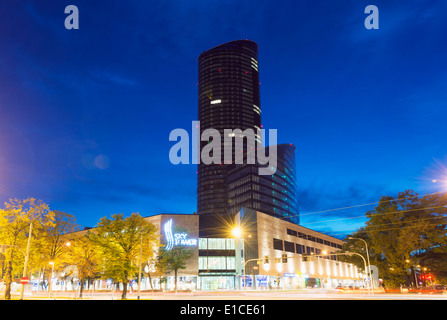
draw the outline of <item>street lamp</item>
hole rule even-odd
[[[30,222],[30,223],[26,249],[24,265],[23,272],[23,277],[26,277],[27,273],[28,262],[29,258],[30,246],[32,234],[33,226],[33,221]],[[20,300],[23,300],[24,288],[24,284],[22,283],[21,287],[20,296]]]
[[[236,218],[236,225],[231,231],[232,236],[235,238],[235,256],[236,280],[241,270],[241,238],[243,238],[243,233],[240,224],[240,217],[239,214]],[[238,280],[237,281],[237,286],[239,289],[240,285],[240,284]],[[244,276],[243,282],[245,288],[245,278]],[[245,273],[245,268],[244,270],[244,275]]]
[[[52,288],[52,278],[54,270],[54,262],[53,263],[52,261],[48,263],[50,264],[52,268],[51,271],[51,275],[49,277],[49,298],[51,298]]]
[[[231,234],[232,232],[232,235],[236,238],[240,238],[242,234],[242,231],[240,227],[235,227],[234,229],[233,227]]]
[[[366,247],[367,258],[368,266],[368,270],[370,286],[371,286],[372,278],[371,273],[371,269],[369,253],[367,242],[363,239],[359,238],[349,237],[348,239],[356,240],[360,240],[364,242]]]
[[[141,285],[141,281],[142,263],[142,257],[143,239],[143,235],[141,235],[140,240],[140,247],[139,264],[138,282],[138,294],[137,299],[140,300]]]

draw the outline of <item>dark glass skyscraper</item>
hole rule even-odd
[[[219,131],[221,139],[221,164],[207,164],[199,163],[198,168],[197,208],[199,216],[199,237],[223,237],[228,236],[230,224],[234,216],[242,207],[254,209],[295,223],[299,222],[297,198],[295,164],[295,147],[291,145],[277,145],[276,160],[277,164],[275,173],[270,175],[258,175],[260,166],[257,160],[249,165],[246,158],[256,152],[257,148],[262,148],[261,138],[258,134],[261,129],[261,116],[258,63],[258,45],[252,41],[240,40],[220,45],[201,54],[198,60],[199,67],[198,96],[198,118],[200,122],[200,136],[206,129],[214,129]],[[248,139],[244,139],[243,150],[235,150],[234,132],[229,134],[232,141],[231,147],[227,143],[224,130],[252,129],[255,136],[254,146],[248,147]],[[235,152],[244,156],[243,164],[235,164]],[[232,159],[228,164],[224,156],[225,151],[232,153]],[[199,143],[201,152],[209,141],[204,141]],[[271,147],[266,147],[267,154]]]
[[[200,134],[207,129],[215,129],[220,132],[222,139],[222,162],[225,146],[223,142],[224,136],[224,129],[253,129],[255,133],[261,128],[261,119],[258,62],[258,47],[255,42],[246,40],[237,40],[220,45],[201,54],[198,60],[199,69],[198,80],[198,118],[200,122]],[[226,180],[227,164],[198,164],[198,181],[197,208],[200,219],[201,235],[207,236],[209,230],[213,235],[222,226],[222,222],[229,219],[228,200],[228,192]],[[200,151],[204,147],[207,142],[200,142]]]
[[[277,161],[276,172],[271,175],[258,175],[258,165],[237,164],[228,167],[227,175],[228,205],[230,213],[234,214],[238,213],[241,208],[251,208],[272,216],[297,224],[299,224],[299,215],[297,199],[296,173],[295,160],[295,146],[291,144],[281,144],[276,146]]]

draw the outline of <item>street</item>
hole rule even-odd
[[[368,294],[367,290],[360,292],[356,291],[346,292],[334,290],[318,289],[309,289],[307,290],[290,290],[268,291],[211,291],[181,292],[176,293],[172,292],[143,292],[139,295],[141,300],[242,300],[447,300],[447,294],[396,293],[390,293],[376,292]],[[74,292],[53,292],[52,298],[50,299],[47,292],[33,292],[33,294],[25,296],[25,300],[121,300],[121,292],[117,291],[113,292],[84,292],[82,299],[75,297]],[[126,296],[128,300],[137,300],[137,292],[133,291]],[[13,297],[17,299],[18,295]]]

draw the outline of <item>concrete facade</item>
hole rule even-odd
[[[178,276],[181,277],[185,277],[198,276],[198,251],[199,229],[199,216],[196,214],[160,214],[143,218],[157,227],[160,243],[166,246],[168,242],[166,236],[164,228],[166,223],[172,218],[172,230],[174,234],[177,233],[187,234],[186,240],[196,240],[195,244],[191,241],[187,247],[194,249],[192,257],[187,260],[186,269],[180,270]]]
[[[268,276],[269,280],[262,281],[273,281],[278,286],[291,289],[316,286],[323,287],[335,287],[339,285],[359,285],[362,276],[354,265],[337,260],[337,255],[330,255],[341,249],[343,241],[316,231],[271,216],[251,209],[246,209],[241,212],[241,226],[244,231],[244,257],[242,262],[245,266],[245,275]],[[257,261],[248,261],[252,259]]]

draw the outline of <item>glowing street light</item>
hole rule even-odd
[[[240,238],[242,235],[242,231],[240,227],[236,227],[234,228],[233,228],[231,232],[234,237],[236,238]]]
[[[241,226],[241,218],[239,213],[235,218],[235,224],[233,228],[231,229],[231,233],[235,240],[235,263],[236,275],[237,279],[238,277],[241,273],[241,260],[244,259],[245,254],[242,255],[241,250],[242,245],[241,241],[243,241],[243,234]],[[240,284],[238,280],[237,283],[237,287],[239,288]],[[245,268],[244,270],[244,275],[245,273]],[[245,276],[244,278],[243,282],[244,280],[245,282]]]

